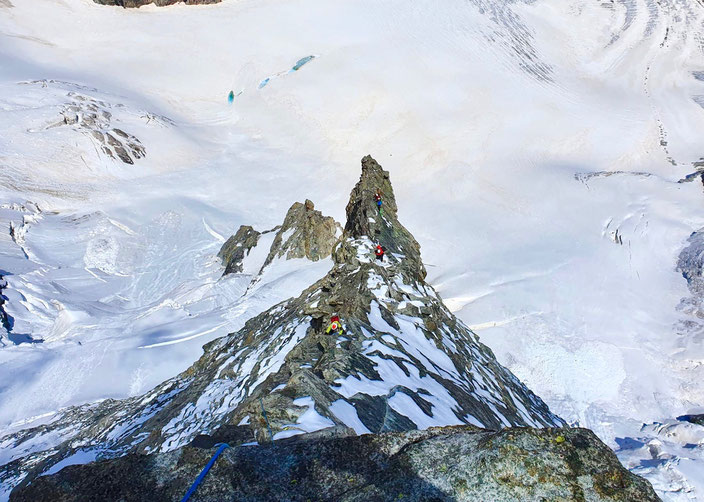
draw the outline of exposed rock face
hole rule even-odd
[[[683,302],[682,309],[691,314],[701,319],[704,319],[704,229],[692,234],[688,240],[689,245],[682,250],[679,256],[677,267],[687,281],[689,289],[693,296],[689,299]]]
[[[33,479],[58,462],[75,455],[109,459],[132,452],[168,452],[189,443],[197,434],[208,434],[225,426],[245,424],[259,443],[323,429],[327,434],[399,431],[457,424],[471,424],[493,429],[514,426],[564,426],[564,421],[550,412],[544,402],[497,362],[491,351],[445,307],[433,288],[423,282],[425,274],[416,240],[397,220],[396,203],[388,175],[371,157],[364,158],[362,175],[348,203],[346,228],[334,252],[334,268],[325,276],[300,294],[249,320],[241,330],[207,344],[204,355],[188,369],[143,396],[66,409],[45,425],[0,437],[11,461],[0,468],[0,482],[13,486]],[[298,240],[286,247],[301,226],[284,240],[286,222],[280,231],[282,254],[307,248]],[[294,221],[317,220],[312,208],[293,206]],[[326,334],[326,324],[333,313],[341,317],[345,332]],[[389,250],[383,262],[374,259],[373,246],[379,242]],[[375,190],[383,191],[384,214],[377,214],[373,196]],[[333,228],[325,222],[326,233]]]
[[[291,259],[306,258],[312,261],[316,261],[329,257],[334,246],[337,242],[341,231],[339,224],[331,217],[323,216],[320,211],[316,211],[312,201],[306,199],[305,203],[296,202],[289,208],[282,225],[260,233],[249,226],[241,226],[235,235],[229,238],[223,246],[218,254],[226,268],[223,275],[242,272],[244,267],[244,261],[255,247],[262,241],[261,236],[274,232],[273,241],[269,240],[266,244],[271,243],[263,263],[255,264],[259,274],[277,258]]]
[[[262,233],[255,230],[250,226],[241,225],[236,234],[228,239],[219,251],[218,256],[222,261],[226,268],[224,274],[237,273],[243,271],[242,261],[257,244]]]
[[[2,293],[3,289],[7,287],[7,283],[2,275],[0,275],[0,324],[7,332],[11,332],[11,323],[10,318],[4,309],[6,298]],[[1,335],[0,337],[0,344],[4,344]]]
[[[380,244],[385,247],[388,253],[395,254],[397,264],[404,269],[406,273],[422,281],[427,275],[420,256],[420,247],[416,240],[397,219],[397,207],[388,172],[383,170],[379,164],[370,156],[362,158],[362,176],[352,192],[349,203],[346,208],[347,220],[344,231],[345,238],[336,255],[337,263],[345,263],[354,252],[354,246],[350,246],[350,240],[361,239],[369,239],[375,244]],[[378,210],[375,199],[377,192],[382,198],[382,210]]]
[[[273,242],[269,253],[264,264],[265,267],[276,258],[285,256],[286,259],[305,258],[315,261],[328,257],[339,237],[339,226],[332,217],[324,217],[320,211],[315,211],[313,201],[307,200],[303,204],[298,202],[294,203],[289,210]]]
[[[96,4],[118,6],[125,8],[137,8],[152,3],[158,6],[167,6],[182,2],[188,5],[209,4],[219,3],[223,0],[93,0]]]
[[[654,502],[659,500],[649,483],[623,468],[614,454],[591,431],[584,429],[546,429],[514,428],[493,432],[469,426],[458,426],[399,433],[331,438],[300,438],[257,447],[236,447],[225,450],[193,498],[201,502],[226,500],[249,501],[396,501],[400,500],[461,502],[490,501],[623,501]],[[179,500],[215,450],[185,447],[171,452],[146,456],[134,455],[83,466],[70,466],[54,475],[37,479],[32,485],[14,492],[10,500],[14,502],[49,500],[60,502],[91,500],[143,500],[146,493],[153,502]]]
[[[704,414],[693,414],[691,415],[684,415],[677,417],[677,420],[681,421],[685,421],[694,424],[704,426]]]

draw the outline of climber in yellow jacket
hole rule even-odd
[[[338,316],[332,316],[331,321],[326,330],[326,334],[336,333],[340,335],[344,332],[342,325]]]

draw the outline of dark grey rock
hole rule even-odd
[[[12,328],[12,323],[11,318],[4,309],[4,305],[7,299],[2,293],[7,286],[7,282],[1,274],[0,277],[0,325],[9,333]],[[2,340],[0,337],[0,344],[2,344]]]
[[[511,428],[496,432],[469,426],[458,426],[399,433],[325,438],[304,436],[267,445],[225,449],[191,500],[201,502],[230,500],[243,501],[423,501],[472,502],[481,501],[504,502],[582,501],[599,502],[654,502],[659,500],[649,483],[623,468],[612,451],[587,429],[547,429]],[[39,478],[30,485],[13,491],[10,502],[34,502],[40,500],[59,502],[94,500],[111,501],[173,501],[181,498],[216,450],[185,447],[170,452],[152,455],[131,455],[87,465],[66,467],[56,474]]]
[[[235,235],[229,238],[223,246],[218,254],[226,268],[224,274],[237,273],[243,271],[243,260],[260,241],[260,236],[272,232],[277,232],[264,261],[261,265],[259,274],[277,258],[291,259],[304,258],[315,261],[329,257],[336,243],[341,232],[339,225],[333,218],[325,216],[319,211],[315,211],[313,202],[307,199],[304,203],[296,202],[289,208],[282,224],[272,229],[260,233],[249,226],[241,226]]]
[[[250,226],[242,225],[235,234],[228,239],[219,251],[218,256],[226,268],[224,274],[237,273],[243,271],[242,261],[257,244],[261,233],[255,230]]]
[[[676,420],[689,422],[695,424],[704,426],[704,414],[687,414],[689,415],[686,415],[678,416]]]
[[[379,244],[386,248],[388,255],[399,254],[398,264],[409,274],[422,281],[427,275],[420,256],[420,245],[397,219],[398,210],[389,175],[370,155],[362,158],[362,174],[359,181],[352,191],[349,202],[346,208],[347,220],[344,230],[343,240],[336,252],[335,257],[338,263],[345,263],[354,252],[347,243],[351,240],[368,237],[375,245]],[[382,196],[382,211],[378,210],[375,200],[376,193]]]
[[[702,277],[704,270],[704,231],[701,231],[692,233],[688,240],[688,246],[683,249],[679,256],[677,267],[690,286],[700,292],[704,291],[703,286],[704,281]]]
[[[332,217],[323,216],[321,212],[314,209],[314,205],[312,201],[306,199],[305,203],[296,202],[289,209],[283,223],[277,233],[265,262],[264,268],[276,258],[284,257],[287,259],[306,258],[312,261],[316,261],[329,257],[338,238],[338,225]]]

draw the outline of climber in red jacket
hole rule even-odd
[[[382,198],[379,192],[377,191],[374,196],[375,202],[377,206],[378,210],[381,215],[382,211]]]
[[[385,249],[382,245],[377,245],[375,251],[376,259],[383,262],[383,258],[385,253]]]

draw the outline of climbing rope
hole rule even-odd
[[[187,502],[195,492],[206,476],[209,471],[215,463],[217,459],[225,449],[230,446],[226,443],[217,444],[218,449],[208,463],[203,469],[182,499],[181,502]],[[273,435],[264,406],[261,396],[259,399],[263,416],[266,422],[267,428],[270,436],[273,442]]]
[[[222,452],[230,446],[226,443],[222,443],[216,452],[198,476],[180,502],[187,502],[197,489]]]

